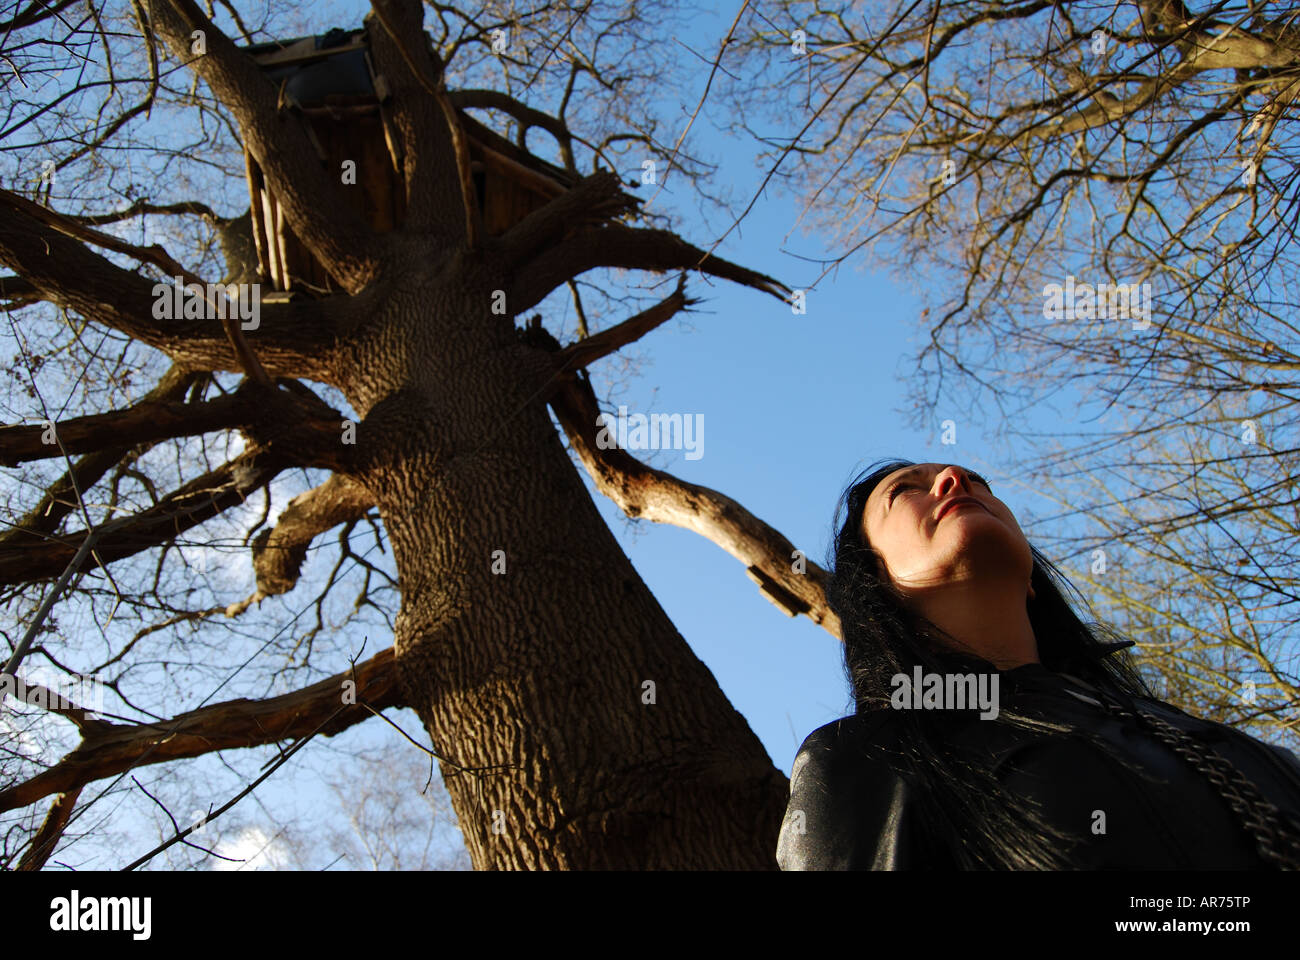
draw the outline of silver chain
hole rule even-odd
[[[1162,718],[1140,711],[1135,713],[1103,695],[1105,709],[1117,716],[1143,724],[1160,740],[1189,762],[1204,776],[1231,807],[1242,825],[1251,836],[1261,857],[1281,870],[1300,870],[1300,837],[1281,811],[1259,791],[1257,787],[1232,764],[1207,745],[1202,743]]]

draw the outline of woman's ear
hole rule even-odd
[[[1028,590],[1027,600],[1032,600],[1036,598],[1036,594],[1031,582],[1029,585]]]

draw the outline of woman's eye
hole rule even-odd
[[[905,488],[908,488],[914,486],[912,483],[900,482],[889,489],[887,496],[887,505],[891,504],[898,492]]]

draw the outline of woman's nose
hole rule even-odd
[[[964,471],[957,467],[948,467],[939,474],[938,492],[941,497],[947,495],[954,487],[969,488],[969,482]]]

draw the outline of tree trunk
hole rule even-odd
[[[492,291],[507,289],[490,252],[435,268],[432,251],[399,269],[391,260],[370,307],[380,314],[338,357],[345,394],[363,419],[357,431],[359,478],[374,493],[394,550],[402,597],[394,648],[408,699],[428,731],[476,869],[775,869],[774,850],[789,783],[642,582],[592,502],[549,417],[541,391],[549,372],[544,354],[519,342],[510,317],[491,313]]]

